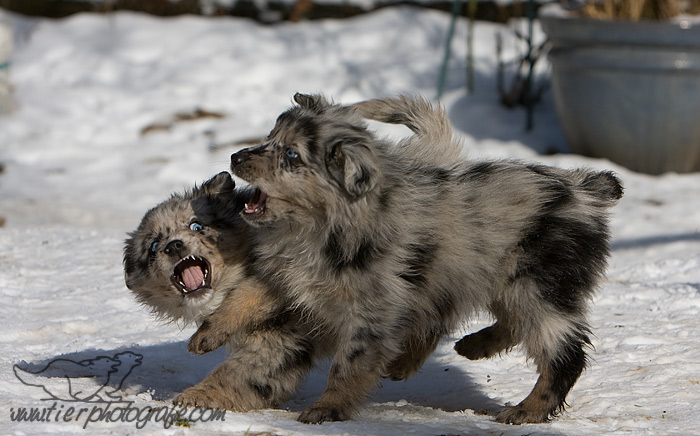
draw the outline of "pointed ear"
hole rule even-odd
[[[329,104],[327,100],[321,95],[315,94],[306,94],[296,93],[294,96],[294,101],[302,107],[316,112],[322,112]]]
[[[206,195],[216,196],[221,195],[233,195],[234,193],[235,183],[231,176],[228,172],[221,172],[204,183],[200,188],[201,192]]]
[[[354,143],[344,143],[340,141],[333,146],[331,152],[326,161],[327,168],[331,176],[344,188],[347,193],[353,197],[360,197],[373,189],[376,185],[380,175],[380,170],[378,166],[376,157],[369,148],[362,144]]]

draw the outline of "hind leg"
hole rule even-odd
[[[422,334],[413,334],[406,340],[402,348],[402,354],[392,361],[387,367],[385,377],[394,381],[405,380],[417,372],[436,348],[443,334],[441,329],[438,328]]]
[[[585,348],[590,342],[587,334],[588,330],[583,323],[572,321],[558,315],[553,315],[538,326],[533,326],[526,336],[524,342],[526,351],[529,357],[535,361],[540,375],[531,393],[518,405],[504,408],[496,418],[497,422],[512,424],[535,423],[545,422],[564,408],[566,396],[582,373],[587,361]]]
[[[567,395],[581,374],[587,363],[585,348],[590,345],[589,332],[585,317],[587,301],[603,276],[609,251],[607,221],[602,212],[600,200],[586,200],[587,206],[563,179],[550,183],[558,177],[553,173],[530,167],[536,172],[550,179],[544,189],[550,190],[548,199],[541,205],[541,215],[535,217],[529,230],[525,232],[514,254],[515,263],[509,278],[510,287],[499,294],[506,309],[515,316],[516,336],[523,344],[528,357],[536,363],[540,376],[531,393],[518,405],[504,409],[496,418],[500,422],[517,424],[529,422],[543,422],[564,408]]]

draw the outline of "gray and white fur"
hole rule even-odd
[[[298,313],[287,309],[289,304],[273,287],[256,276],[251,267],[252,229],[237,215],[248,196],[245,191],[234,190],[234,183],[229,174],[224,172],[188,192],[175,194],[146,213],[137,229],[129,235],[124,252],[125,282],[138,300],[162,320],[198,324],[199,328],[189,341],[188,350],[197,355],[229,344],[231,355],[199,384],[184,391],[173,400],[177,404],[194,407],[225,409],[236,411],[275,407],[283,403],[305,378],[316,357],[324,351],[321,335],[309,335],[310,326],[302,321]]]
[[[298,418],[301,422],[314,423],[349,419],[383,375],[398,379],[410,376],[422,365],[441,339],[479,312],[489,312],[496,323],[457,342],[455,350],[469,359],[487,358],[521,344],[527,356],[535,362],[540,376],[531,394],[516,406],[506,407],[497,415],[497,421],[514,424],[545,421],[564,407],[566,397],[586,365],[590,330],[587,320],[587,303],[604,276],[609,250],[608,210],[622,195],[622,187],[613,173],[560,169],[514,161],[474,162],[460,158],[446,114],[421,99],[399,98],[367,101],[348,106],[331,103],[321,96],[296,94],[296,105],[280,115],[266,142],[231,156],[231,171],[257,189],[240,214],[256,228],[254,249],[258,274],[274,278],[298,309],[308,312],[333,337],[334,351],[326,392]],[[367,128],[366,119],[407,125],[415,134],[397,145],[378,138]]]

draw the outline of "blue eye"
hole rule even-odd
[[[203,230],[203,226],[200,224],[196,222],[194,222],[190,224],[189,228],[193,231],[199,231]]]
[[[154,241],[151,245],[150,247],[150,251],[151,253],[155,253],[156,252],[159,245],[159,243],[158,241]]]
[[[299,154],[294,150],[290,148],[286,150],[286,156],[291,159],[297,159],[299,158]]]

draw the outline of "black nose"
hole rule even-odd
[[[268,149],[269,143],[264,143],[257,146],[245,148],[231,155],[231,170],[242,164],[247,160],[252,157],[259,156],[265,153]]]
[[[180,240],[172,240],[165,247],[164,251],[167,255],[174,256],[181,258],[183,257],[184,243]]]
[[[231,167],[233,168],[243,163],[248,152],[246,150],[242,150],[238,152],[231,155]]]

